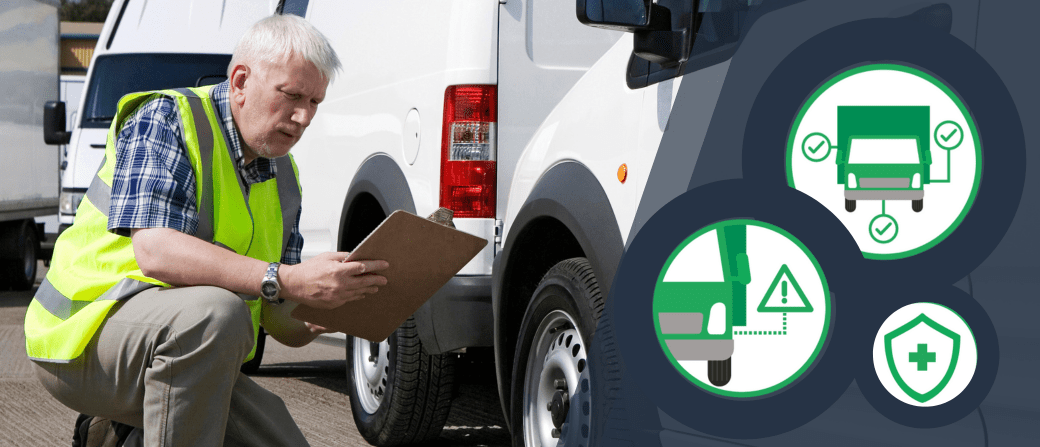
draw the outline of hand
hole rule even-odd
[[[320,326],[309,322],[305,322],[305,324],[310,333],[314,335],[319,335],[321,334],[337,332],[337,331]]]
[[[283,289],[284,298],[321,309],[332,309],[376,292],[378,287],[386,284],[386,278],[375,273],[386,269],[390,265],[384,260],[370,260],[342,262],[349,253],[341,252],[328,252],[314,257],[300,264],[283,266],[279,273]]]

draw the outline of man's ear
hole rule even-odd
[[[239,64],[233,67],[229,80],[230,88],[230,96],[232,100],[240,105],[244,103],[245,97],[244,89],[246,88],[247,81],[251,74],[250,68],[247,65]]]

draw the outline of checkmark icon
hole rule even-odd
[[[950,150],[959,147],[967,135],[964,131],[960,124],[955,121],[947,120],[936,126],[933,133],[933,137],[937,146],[943,149]],[[944,133],[939,131],[946,128]]]
[[[824,133],[815,132],[806,136],[802,141],[802,153],[809,161],[816,162],[820,162],[828,157],[832,148],[829,140]]]
[[[878,229],[876,227],[874,231],[880,236],[884,235],[884,234],[893,224],[894,223],[890,222],[882,228]]]
[[[886,214],[882,214],[874,217],[870,222],[868,227],[870,237],[876,242],[882,244],[887,244],[893,241],[899,233],[899,226],[895,219],[891,216]]]

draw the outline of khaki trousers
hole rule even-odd
[[[119,303],[92,339],[81,356],[69,363],[35,362],[37,378],[58,401],[78,412],[102,417],[143,429],[144,443],[148,447],[211,446],[304,446],[308,444],[280,398],[260,386],[238,370],[252,348],[253,332],[248,307],[238,295],[216,287],[151,288]]]

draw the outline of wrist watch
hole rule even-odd
[[[280,264],[276,262],[269,263],[269,265],[261,284],[261,297],[270,304],[275,305],[282,304],[285,300],[278,295],[280,295],[281,287],[278,276],[278,271]]]

